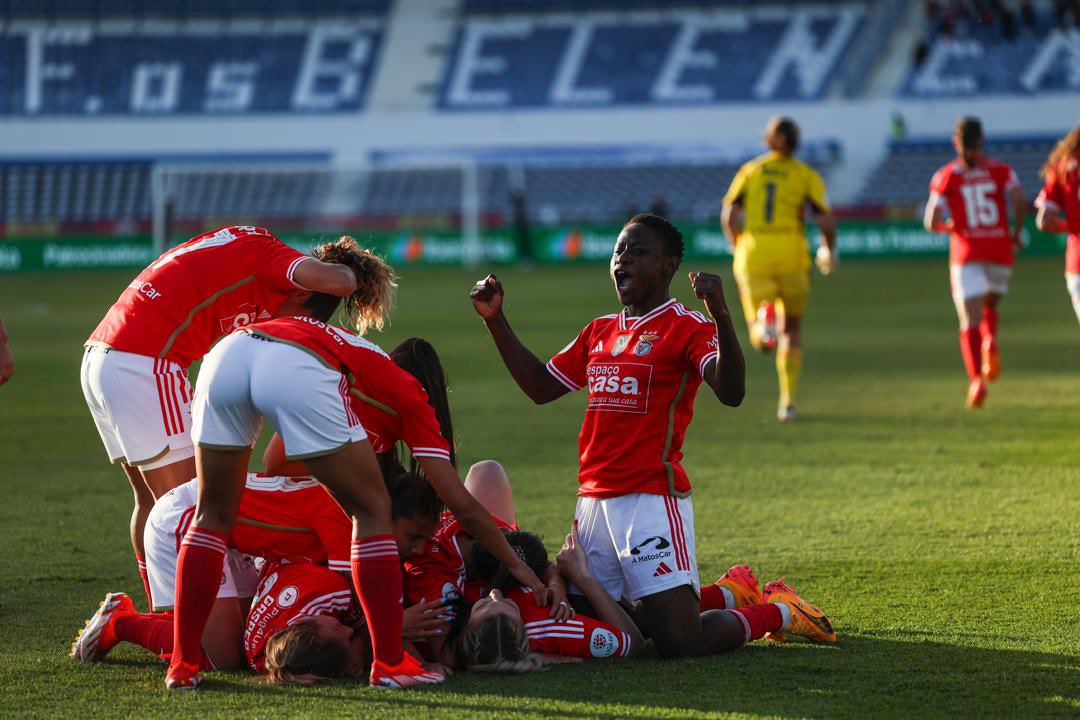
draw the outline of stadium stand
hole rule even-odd
[[[954,157],[955,153],[947,140],[893,143],[890,147],[888,154],[876,167],[858,199],[858,204],[866,206],[921,206],[927,199],[930,178],[937,169]],[[989,155],[1010,165],[1016,171],[1026,195],[1033,199],[1041,187],[1038,171],[1056,141],[1052,138],[1020,138],[988,142],[985,149]]]
[[[353,112],[362,109],[379,48],[388,0],[334,0],[329,3],[274,0],[235,0],[217,3],[204,0],[97,2],[89,0],[54,0],[37,3],[8,2],[0,14],[5,19],[0,33],[0,115],[134,115]]]
[[[589,2],[491,2],[468,0],[439,94],[439,107],[449,110],[491,110],[534,107],[599,107],[625,105],[669,105],[788,99],[817,99],[824,95],[835,76],[840,61],[864,25],[871,4],[866,2],[813,4],[703,2],[688,4]]]
[[[1001,2],[976,3],[966,0],[932,1],[927,3],[926,36],[916,47],[912,70],[903,88],[904,94],[914,97],[982,96],[993,94],[1021,94],[1080,91],[1080,3],[1075,0],[1058,0],[1038,3],[1028,0],[1012,5]]]

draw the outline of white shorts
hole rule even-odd
[[[339,372],[328,368],[312,354],[291,345],[240,332],[226,337],[206,355],[198,377],[192,409],[193,423],[192,438],[198,446],[211,449],[236,450],[250,448],[257,439],[263,417],[267,418],[282,437],[287,459],[294,460],[330,454],[353,442],[367,437],[348,401],[348,380]]]
[[[1066,284],[1068,292],[1072,300],[1073,308],[1079,322],[1080,320],[1080,274],[1072,274],[1066,274]]]
[[[110,461],[151,470],[190,458],[195,454],[191,436],[191,405],[192,393],[187,371],[172,361],[118,351],[107,347],[90,345],[85,348],[80,375],[84,396]]]
[[[633,602],[647,596],[689,584],[700,595],[700,581],[697,568],[693,508],[691,499],[652,494],[631,494],[612,498],[597,498],[579,497],[575,514],[580,538],[592,575],[615,600],[625,598]],[[571,586],[570,591],[581,595],[579,588]]]
[[[144,547],[147,572],[154,612],[171,611],[175,604],[177,562],[181,543],[195,513],[197,494],[196,480],[191,480],[170,491],[158,499],[151,511],[144,529]],[[258,580],[258,573],[253,558],[230,547],[226,553],[217,598],[249,598],[254,596]]]
[[[973,262],[960,265],[950,264],[950,282],[953,299],[957,304],[961,304],[965,301],[990,294],[1004,295],[1008,293],[1009,283],[1013,267],[999,264],[980,262]]]

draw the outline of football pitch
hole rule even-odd
[[[739,323],[748,362],[747,400],[734,410],[701,393],[684,449],[695,500],[698,556],[703,582],[710,582],[735,563],[749,563],[763,582],[781,576],[830,615],[841,639],[837,647],[757,644],[722,656],[660,663],[650,647],[644,658],[561,666],[524,676],[456,676],[440,688],[398,692],[342,682],[313,688],[272,688],[242,674],[212,674],[198,693],[167,695],[162,664],[141,648],[121,645],[99,666],[77,665],[67,658],[68,644],[107,591],[125,590],[145,603],[127,537],[131,498],[123,473],[108,465],[78,387],[81,344],[133,272],[0,276],[0,306],[11,334],[18,372],[0,391],[0,453],[4,466],[0,524],[0,716],[147,717],[555,718],[756,717],[866,718],[963,717],[1078,717],[1080,706],[1080,333],[1064,290],[1061,258],[1021,258],[1001,316],[1002,375],[982,411],[968,412],[944,259],[850,262],[815,284],[804,332],[807,348],[797,424],[782,427],[775,419],[776,381],[772,358],[751,355]],[[483,270],[404,269],[393,325],[375,340],[388,349],[408,334],[431,339],[447,367],[463,468],[481,458],[502,461],[514,485],[520,525],[541,533],[553,552],[560,545],[575,507],[576,437],[584,407],[580,394],[537,408],[514,386],[466,295]],[[508,315],[522,339],[543,359],[558,350],[594,317],[617,309],[603,265],[498,271],[506,286]],[[682,273],[673,286],[677,298],[697,308]],[[720,264],[686,263],[685,270],[722,271]],[[725,265],[728,303],[737,299]]]

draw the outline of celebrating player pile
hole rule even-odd
[[[983,154],[983,130],[980,120],[964,116],[956,122],[953,141],[958,157],[935,172],[930,184],[930,197],[925,209],[924,224],[928,231],[950,233],[950,277],[953,299],[959,320],[961,354],[970,380],[966,402],[969,408],[981,408],[987,395],[987,383],[997,381],[1001,369],[997,337],[999,300],[1007,292],[1016,250],[1021,246],[1021,235],[1026,203],[1015,172],[1007,165]],[[1009,225],[1007,198],[1013,210],[1013,229]]]
[[[513,376],[532,399],[544,403],[587,385],[590,396],[580,440],[581,486],[574,525],[555,564],[536,535],[517,530],[510,482],[498,462],[475,464],[463,484],[457,475],[445,376],[431,345],[410,337],[389,356],[362,336],[328,324],[341,299],[297,286],[295,270],[307,265],[264,229],[224,227],[165,254],[132,285],[134,308],[163,298],[189,279],[154,272],[180,260],[226,247],[289,261],[271,310],[246,302],[243,317],[216,324],[203,315],[253,279],[245,275],[193,304],[188,292],[185,316],[158,352],[185,347],[184,361],[205,354],[213,328],[232,332],[207,353],[194,394],[186,387],[184,367],[167,365],[157,384],[166,433],[185,438],[184,407],[190,402],[192,419],[186,457],[167,466],[169,482],[196,457],[197,479],[174,488],[155,504],[137,540],[147,553],[152,613],[139,613],[124,593],[110,593],[72,646],[72,658],[96,663],[119,641],[132,641],[169,660],[167,688],[195,688],[203,670],[251,667],[278,682],[308,683],[331,677],[367,677],[372,685],[396,688],[441,682],[453,668],[515,673],[571,658],[638,655],[647,627],[663,657],[691,656],[731,649],[770,633],[779,641],[785,632],[834,643],[829,619],[779,580],[761,589],[747,566],[737,566],[710,587],[699,587],[689,480],[681,465],[681,447],[702,379],[724,405],[737,406],[743,399],[745,368],[718,276],[690,272],[691,285],[713,320],[674,301],[668,291],[683,254],[682,235],[666,219],[640,214],[627,223],[616,242],[610,272],[624,311],[594,321],[545,366],[516,339],[502,311],[502,288],[493,275],[478,283],[471,294]],[[113,310],[107,349],[88,348],[83,377],[106,446],[125,462],[144,437],[116,426],[111,419],[132,417],[140,398],[121,393],[123,373],[158,367],[157,360],[119,351],[133,319]],[[329,279],[341,267],[349,273],[345,313],[359,332],[383,325],[396,285],[393,270],[348,237],[316,249],[316,271]],[[263,458],[267,469],[290,477],[245,472],[263,417],[277,430]],[[406,472],[396,452],[398,442],[409,448],[412,472]],[[180,341],[189,327],[202,328],[197,340]],[[251,555],[263,562],[257,589]],[[448,509],[435,527],[442,500]]]

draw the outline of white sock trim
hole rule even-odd
[[[720,586],[725,602],[725,609],[735,609],[737,606],[737,602],[731,590],[724,586]]]
[[[789,606],[783,602],[776,602],[775,604],[778,608],[782,616],[782,621],[781,630],[784,630],[788,628],[790,624],[792,616],[792,612]]]

